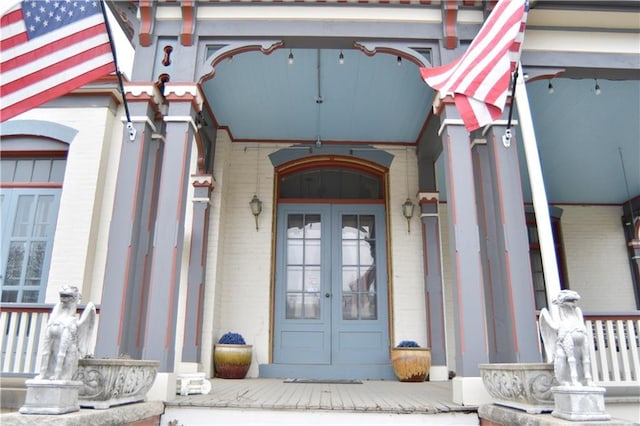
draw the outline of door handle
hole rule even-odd
[[[331,294],[328,292],[326,293],[325,294],[325,298],[330,298]]]

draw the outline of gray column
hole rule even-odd
[[[493,182],[489,165],[489,155],[485,140],[472,134],[472,158],[474,166],[474,175],[476,183],[476,193],[480,238],[480,247],[485,296],[489,353],[490,360],[494,361],[500,358],[497,354],[499,347],[504,346],[504,343],[500,343],[508,334],[510,328],[506,318],[500,315],[504,310],[496,311],[496,305],[500,305],[504,290],[499,284],[505,281],[503,274],[504,269],[499,267],[497,243],[496,221],[493,207],[494,203]]]
[[[173,100],[167,95],[169,102],[168,113],[165,117],[166,135],[157,201],[157,209],[153,245],[152,258],[149,270],[149,281],[148,304],[144,333],[143,358],[159,360],[161,373],[174,371],[177,305],[184,235],[184,219],[189,178],[189,169],[195,126],[193,119],[195,113],[192,102],[194,98]]]
[[[446,366],[447,362],[443,284],[441,261],[441,245],[439,229],[439,213],[438,209],[439,197],[438,191],[432,192],[419,192],[420,201],[423,239],[427,318],[428,322],[429,340],[428,344],[431,349],[432,361],[432,367],[439,366]]]
[[[200,352],[202,324],[202,316],[204,289],[206,270],[207,246],[209,225],[210,195],[213,188],[212,184],[213,180],[212,175],[195,175],[193,179],[194,194],[193,205],[193,218],[191,230],[191,237],[186,308],[185,314],[184,339],[182,358],[182,362],[200,362]]]
[[[529,244],[525,216],[517,147],[518,142],[514,135],[510,147],[505,147],[502,141],[506,126],[493,125],[487,133],[487,152],[486,161],[479,164],[483,175],[491,174],[492,197],[485,202],[488,221],[493,221],[495,235],[492,239],[496,242],[491,248],[495,252],[489,256],[496,260],[492,271],[493,299],[497,348],[493,362],[539,362],[540,358],[533,287],[529,253]]]
[[[453,296],[454,302],[454,323],[456,330],[456,372],[458,376],[480,377],[478,364],[488,362],[487,334],[485,321],[484,290],[476,208],[475,187],[470,146],[468,133],[458,118],[454,105],[450,104],[443,107],[442,139],[445,168],[449,226],[450,252],[454,282]]]
[[[101,305],[101,311],[96,346],[96,356],[115,357],[125,354],[135,358],[140,356],[142,343],[140,339],[146,306],[146,298],[145,293],[148,279],[145,275],[145,268],[149,250],[149,234],[154,210],[151,204],[154,191],[154,177],[159,160],[158,156],[159,146],[153,135],[163,123],[153,122],[157,112],[157,106],[153,100],[153,96],[136,98],[129,98],[129,107],[137,133],[135,140],[130,142],[128,130],[124,128],[116,185],[116,189],[109,233],[109,238]],[[151,86],[147,88],[151,94],[155,89]]]

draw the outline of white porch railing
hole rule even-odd
[[[620,313],[612,314],[601,314],[585,315],[587,331],[593,343],[590,347],[592,376],[596,383],[607,388],[607,396],[624,396],[629,395],[640,396],[640,315],[637,311],[629,314]]]
[[[25,304],[3,303],[0,306],[0,342],[1,354],[0,363],[1,369],[0,374],[5,375],[11,374],[26,375],[33,375],[38,371],[41,357],[39,350],[39,343],[44,337],[47,322],[54,305],[36,304]],[[78,308],[78,313],[82,312],[84,305]]]
[[[611,390],[633,388],[640,389],[640,311],[628,313],[586,314],[585,318],[592,343],[591,349],[592,375],[597,384],[608,388],[608,395]],[[2,351],[0,360],[1,370],[0,374],[14,374],[33,375],[38,371],[40,356],[38,352],[39,343],[43,338],[47,321],[53,306],[37,304],[6,304],[0,304],[0,346]],[[84,307],[80,307],[77,311],[81,312]]]

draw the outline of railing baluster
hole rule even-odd
[[[22,373],[34,373],[35,369],[33,351],[34,353],[34,347],[36,343],[36,337],[37,329],[40,317],[39,313],[30,313],[29,335],[28,335],[25,361]]]
[[[606,344],[605,338],[603,332],[603,323],[600,319],[595,321],[596,329],[596,334],[598,345],[598,350],[599,358],[598,362],[601,373],[600,376],[600,380],[603,382],[610,382],[610,372],[608,366]]]
[[[7,335],[6,349],[4,362],[3,367],[3,371],[13,371],[12,362],[14,358],[15,352],[14,348],[16,339],[15,336],[16,332],[17,324],[18,313],[12,312],[9,319],[9,329]]]
[[[46,331],[46,325],[48,321],[49,317],[49,312],[39,315],[41,318],[41,324],[39,336],[38,338],[38,342],[42,342],[44,339]],[[38,348],[36,356],[35,371],[37,374],[40,370],[40,365],[42,358],[42,346],[38,344]]]
[[[14,361],[13,366],[13,371],[20,371],[22,368],[22,364],[24,344],[25,337],[27,333],[28,319],[28,312],[23,312],[19,314],[19,329],[17,337],[17,342]]]
[[[616,321],[617,337],[617,341],[619,345],[619,352],[621,360],[622,365],[622,369],[621,373],[624,381],[630,381],[631,379],[629,360],[628,348],[627,343],[627,333],[625,333],[625,329],[624,324],[622,320]]]
[[[5,345],[7,338],[6,332],[7,330],[7,324],[10,313],[11,312],[1,311],[0,314],[0,350],[2,351],[3,357],[6,352]]]
[[[591,365],[591,373],[594,380],[599,380],[599,371],[597,361],[595,348],[594,341],[593,329],[593,325],[592,321],[588,320],[587,319],[586,324],[587,335],[589,344],[589,351],[590,359],[592,360]]]
[[[633,369],[633,380],[640,382],[640,361],[638,351],[638,335],[636,331],[640,332],[640,320],[635,321],[633,320],[627,320],[627,330],[629,338],[629,344]]]
[[[617,382],[621,380],[620,373],[619,363],[618,356],[618,346],[616,340],[616,334],[613,327],[614,321],[606,321],[606,327],[607,339],[609,346],[609,350],[611,367],[611,371],[613,374],[613,381]]]

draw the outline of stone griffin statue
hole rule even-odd
[[[90,301],[79,319],[76,312],[80,297],[77,286],[63,286],[59,292],[60,300],[54,307],[47,324],[44,339],[42,343],[42,356],[40,374],[34,379],[41,380],[71,380],[78,367],[78,360],[90,354],[89,348],[96,318],[96,308]]]
[[[546,308],[541,309],[539,322],[541,335],[543,340],[547,362],[554,362],[554,371],[556,378],[561,385],[570,386],[593,386],[591,370],[589,347],[589,340],[582,312],[577,303],[580,298],[579,294],[570,290],[562,290],[553,303],[558,306],[559,318],[555,320]]]

